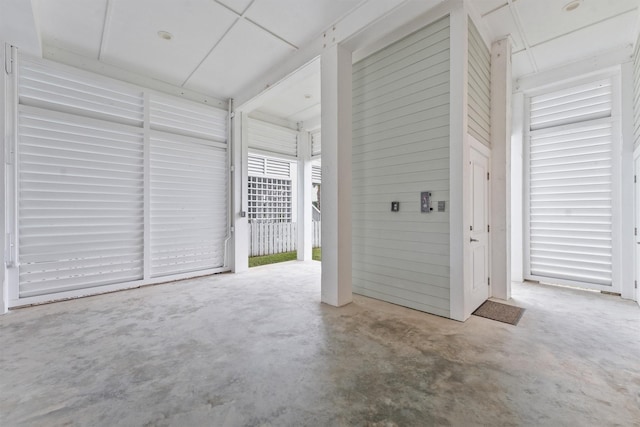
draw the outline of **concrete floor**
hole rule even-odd
[[[320,263],[289,263],[255,268],[242,275],[221,275],[19,310],[0,317],[2,344],[0,356],[0,426],[407,426],[454,425],[640,426],[640,307],[616,297],[538,285],[519,286],[514,289],[514,302],[528,309],[516,327],[473,316],[464,324],[358,296],[352,305],[338,309],[319,304]]]

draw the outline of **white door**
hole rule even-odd
[[[640,282],[640,182],[638,182],[640,178],[640,155],[635,160],[635,201],[635,243],[636,241],[635,250],[635,272],[636,294],[636,301],[640,306],[640,287],[637,286]]]
[[[489,161],[488,154],[472,146],[470,150],[470,174],[471,206],[470,231],[471,287],[470,303],[472,312],[489,297],[489,250],[488,227],[488,197]]]

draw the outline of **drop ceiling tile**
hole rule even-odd
[[[638,7],[638,0],[586,0],[574,11],[566,12],[561,8],[570,1],[546,0],[519,0],[512,5],[517,10],[524,31],[524,35],[530,46],[535,46],[544,42],[579,29],[629,10]]]
[[[265,103],[263,109],[265,113],[293,121],[301,121],[309,119],[308,114],[314,115],[307,111],[320,103],[321,86],[320,83],[320,72],[304,79],[289,85],[283,89],[275,96],[268,99]],[[282,83],[287,85],[287,82]]]
[[[494,41],[503,38],[504,36],[511,35],[512,37],[513,46],[512,47],[513,51],[518,51],[524,49],[523,41],[512,13],[509,7],[504,7],[487,15],[482,18],[491,33],[492,39]]]
[[[635,41],[634,32],[635,24],[637,20],[637,12],[633,11],[559,38],[532,48],[532,52],[538,66],[539,70],[543,70],[560,66],[566,63],[589,58],[606,51],[631,45]]]
[[[530,74],[534,73],[535,70],[532,64],[526,51],[522,51],[512,54],[512,74],[513,78],[518,78]]]
[[[298,118],[297,115],[311,108],[320,103],[321,89],[320,62],[318,58],[287,78],[271,88],[261,98],[261,110],[270,115],[286,119],[290,121],[301,121],[309,118],[303,113],[304,118]]]
[[[35,10],[43,43],[47,45],[67,50],[91,58],[98,59],[107,4],[107,0],[96,0],[92,1],[82,0],[39,0],[35,5]]]
[[[263,1],[257,0],[249,9],[246,15],[249,19],[298,47],[304,45],[348,12],[360,4],[361,0],[277,0]]]
[[[252,2],[252,0],[216,0],[216,1],[225,5],[239,14],[243,14],[246,9]]]
[[[105,62],[143,74],[176,85],[181,85],[235,21],[238,17],[226,8],[210,0],[186,0],[179,2],[172,0],[136,0],[135,2],[127,1],[112,1],[112,9],[101,59]],[[164,40],[158,36],[158,31],[166,31],[172,34],[172,40]]]
[[[239,20],[187,82],[186,87],[190,89],[213,95],[225,97],[231,97],[237,94],[240,90],[295,51],[295,49],[250,23],[244,20]]]
[[[483,16],[502,7],[507,6],[508,4],[507,0],[474,0],[471,4],[474,9],[481,15]]]
[[[321,117],[321,103],[316,103],[316,104],[295,113],[296,114],[289,115],[287,119],[292,122],[307,122],[317,118]]]

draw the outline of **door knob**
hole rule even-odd
[[[470,242],[479,242],[479,240],[478,239],[470,238]]]

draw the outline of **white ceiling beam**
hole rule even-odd
[[[102,31],[99,50],[98,53],[98,60],[101,60],[102,54],[105,49],[108,38],[110,28],[110,24],[112,13],[112,0],[105,0],[107,1],[106,5]]]
[[[327,48],[336,44],[344,44],[350,50],[354,51],[363,48],[374,40],[382,38],[404,24],[416,20],[416,17],[424,14],[434,7],[447,0],[423,0],[419,1],[405,0],[370,0],[363,3],[357,8],[328,28],[325,32],[297,51],[286,60],[267,72],[235,96],[237,108],[243,111],[250,111],[260,104],[259,96],[269,89],[275,86],[317,57]]]
[[[38,57],[42,57],[42,46],[39,27],[36,18],[34,0],[3,0],[0,4],[0,40],[15,46],[22,52]]]

